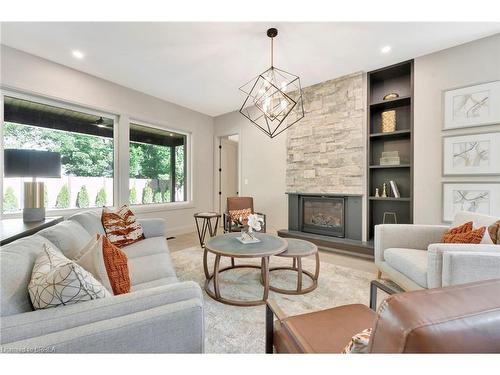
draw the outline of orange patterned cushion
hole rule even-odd
[[[449,242],[446,240],[452,237],[452,236],[457,234],[466,233],[472,231],[473,226],[473,222],[471,221],[463,224],[459,226],[452,228],[451,228],[443,235],[442,242],[444,243]]]
[[[351,340],[344,348],[340,354],[353,354],[368,353],[368,346],[372,331],[372,329],[368,328],[357,334],[353,336]]]
[[[500,244],[500,219],[493,224],[488,227],[488,232],[491,239],[494,244]]]
[[[107,238],[116,246],[121,247],[132,244],[145,238],[143,233],[142,226],[137,222],[135,217],[131,210],[125,205],[124,206],[115,211],[113,211],[107,208],[103,208],[101,219]]]
[[[451,234],[446,235],[442,238],[444,243],[459,243],[478,244],[480,243],[484,235],[486,228],[484,226],[477,229],[469,231],[470,232]]]
[[[103,243],[102,241],[104,263],[112,289],[114,295],[129,293],[131,286],[128,267],[128,259],[125,253],[116,246],[112,244],[108,238],[102,235]]]
[[[248,221],[248,216],[252,214],[252,212],[251,208],[246,208],[248,209],[233,210],[229,210],[229,214],[231,218],[232,221],[235,222],[242,224],[246,224]]]

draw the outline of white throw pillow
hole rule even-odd
[[[92,274],[99,282],[103,284],[106,289],[111,293],[113,289],[109,280],[108,274],[105,266],[103,252],[103,240],[100,235],[96,235],[82,251],[80,257],[76,261],[76,263]]]
[[[77,264],[67,258],[61,253],[48,244],[44,243],[42,251],[36,259],[28,289],[32,304],[35,309],[42,309],[77,303],[111,296],[107,289],[87,271]]]

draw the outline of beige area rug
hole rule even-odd
[[[205,329],[206,334],[205,353],[265,353],[265,306],[247,307],[237,307],[216,302],[203,291],[205,303]],[[275,300],[287,315],[309,312],[350,303],[369,304],[369,285],[374,276],[370,273],[326,263],[321,263],[318,288],[308,294],[293,296],[270,292],[269,298]],[[263,289],[259,281],[259,269],[236,269],[222,273],[220,279],[222,297],[245,299],[261,299]],[[198,247],[193,247],[172,253],[173,262],[180,281],[195,280],[203,289],[205,280],[202,259],[202,250]],[[291,271],[274,271],[270,277],[271,285],[289,288],[296,285],[296,275]],[[271,257],[271,266],[288,265],[292,261],[283,258]],[[313,272],[315,263],[314,257],[303,259],[303,268]],[[236,264],[250,263],[260,264],[259,260],[236,259]],[[221,267],[229,265],[229,259],[222,258]],[[213,267],[214,256],[210,256],[208,266]],[[305,286],[310,286],[308,278],[304,277]]]

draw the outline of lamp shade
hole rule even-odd
[[[36,177],[57,178],[61,177],[61,158],[60,153],[55,152],[20,149],[6,149],[4,152],[4,177]]]

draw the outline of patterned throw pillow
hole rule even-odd
[[[493,224],[488,227],[488,232],[492,242],[494,243],[492,244],[500,244],[500,219]]]
[[[465,233],[472,231],[473,227],[473,222],[471,221],[463,224],[459,226],[452,228],[449,229],[443,236],[442,242],[446,243],[448,238],[452,238],[453,235]]]
[[[230,217],[233,222],[245,225],[248,221],[248,216],[252,214],[252,212],[251,208],[246,208],[248,209],[233,210],[229,210],[229,213]]]
[[[351,340],[344,348],[340,354],[363,354],[368,352],[368,345],[371,335],[372,329],[370,328],[365,330],[353,336]]]
[[[101,282],[105,287],[115,295],[124,294],[130,292],[131,285],[130,281],[128,265],[128,259],[125,253],[116,246],[111,243],[107,237],[97,234],[93,242],[88,249],[76,262],[85,269],[93,274],[95,278]]]
[[[38,255],[33,268],[31,279],[28,285],[28,290],[32,304],[35,309],[43,309],[82,302],[111,296],[104,286],[98,281],[90,273],[74,262],[65,257],[62,253],[54,249],[49,245],[44,243],[42,252]]]
[[[137,222],[135,217],[131,210],[125,205],[115,211],[113,211],[107,208],[103,208],[101,219],[107,237],[115,246],[122,247],[137,242],[145,238],[143,232],[142,226]]]
[[[481,243],[486,229],[484,226],[477,229],[469,231],[469,232],[446,235],[442,238],[444,243],[458,243],[477,244]]]

